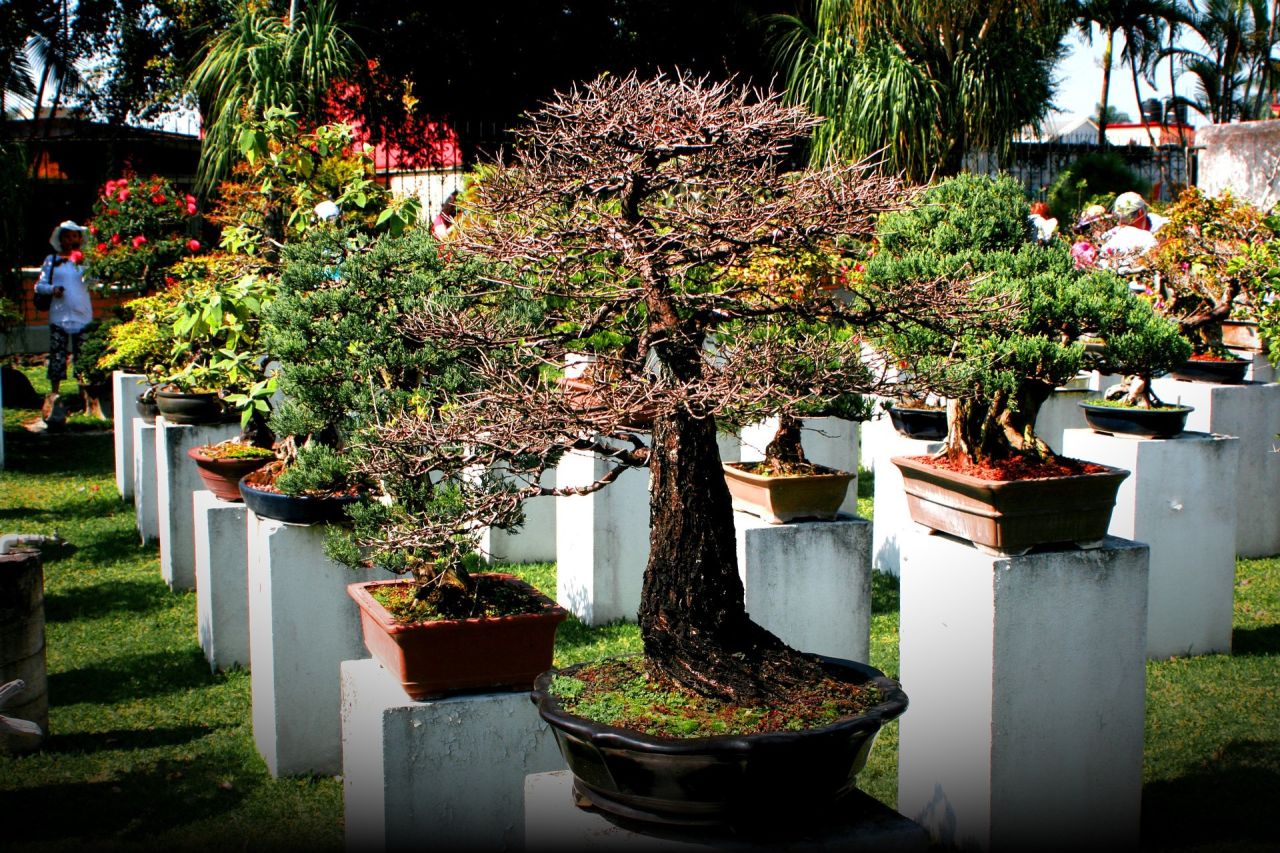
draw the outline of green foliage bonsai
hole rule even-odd
[[[879,341],[950,399],[949,432],[941,453],[956,463],[998,464],[1022,459],[1032,463],[1053,460],[1053,452],[1033,431],[1037,415],[1051,393],[1089,363],[1081,336],[1102,336],[1128,369],[1157,372],[1179,362],[1185,352],[1175,326],[1156,316],[1149,302],[1135,296],[1125,282],[1110,272],[1077,270],[1065,243],[1037,246],[1030,237],[1028,219],[1029,207],[1016,180],[962,175],[927,188],[910,209],[883,214],[878,225],[879,249],[866,266],[867,281],[891,292],[939,284],[962,292],[973,308],[994,312],[998,322],[972,325],[958,332],[929,323],[908,323],[880,337]]]

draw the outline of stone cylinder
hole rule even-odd
[[[26,689],[0,710],[5,716],[35,722],[48,734],[48,711],[43,580],[42,561],[37,551],[20,551],[15,553],[0,555],[0,685],[21,678],[26,684]],[[28,738],[12,738],[0,733],[0,754],[35,749],[39,745]]]

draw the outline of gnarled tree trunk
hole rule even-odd
[[[1006,392],[996,392],[988,402],[970,399],[952,400],[948,406],[948,437],[940,453],[958,463],[974,460],[980,463],[996,463],[1020,457],[1046,461],[1054,457],[1053,451],[1034,434],[1034,425],[1041,407],[1053,392],[1053,385],[1041,382],[1028,382],[1014,399]]]

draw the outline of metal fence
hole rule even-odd
[[[1021,181],[1030,199],[1044,199],[1048,189],[1061,171],[1082,156],[1103,150],[1098,146],[1091,144],[1015,143],[1009,155],[1002,160],[989,152],[971,152],[965,163],[967,170],[981,174],[1006,173]],[[1149,200],[1171,200],[1182,187],[1195,185],[1197,177],[1197,149],[1191,147],[1126,145],[1106,147],[1107,151],[1117,154],[1140,177],[1151,185]]]

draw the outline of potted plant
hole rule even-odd
[[[1178,332],[1172,325],[1152,316],[1151,305],[1135,296],[1124,281],[1107,271],[1076,269],[1066,245],[1036,245],[1028,232],[1028,206],[1016,181],[963,175],[928,188],[911,210],[884,214],[879,224],[880,248],[867,265],[867,279],[891,291],[931,285],[956,288],[973,302],[997,309],[1001,321],[990,326],[975,325],[957,334],[928,324],[907,324],[882,337],[883,346],[899,356],[941,369],[937,390],[948,397],[948,433],[941,449],[933,457],[897,457],[893,461],[902,471],[912,519],[923,525],[955,535],[996,553],[1021,553],[1036,545],[1065,542],[1093,547],[1105,537],[1118,486],[1129,472],[1057,457],[1033,429],[1042,403],[1086,363],[1082,335],[1104,333],[1110,348],[1133,336],[1152,351],[1169,351]]]
[[[888,414],[895,431],[907,438],[925,441],[939,441],[946,437],[947,429],[947,414],[945,405],[938,404],[935,398],[927,394],[901,394],[894,401],[884,403],[883,407]]]
[[[85,241],[86,270],[96,287],[107,292],[135,292],[144,294],[163,289],[168,281],[170,268],[179,261],[200,251],[198,206],[194,196],[179,191],[166,179],[154,175],[144,178],[130,173],[108,181],[99,190],[88,225],[89,236]]]
[[[485,177],[474,197],[476,210],[450,244],[508,267],[469,283],[463,299],[440,294],[402,323],[422,341],[451,352],[451,363],[476,385],[455,391],[423,393],[422,404],[369,428],[361,470],[372,479],[429,471],[453,511],[394,519],[360,540],[366,553],[394,555],[409,549],[438,562],[479,526],[510,520],[524,498],[604,489],[629,467],[649,467],[651,544],[639,615],[646,655],[615,676],[614,662],[539,677],[534,697],[570,764],[578,794],[601,808],[631,817],[728,823],[760,810],[825,810],[851,789],[876,731],[906,708],[899,685],[867,667],[825,660],[788,647],[747,615],[737,563],[732,504],[717,449],[717,421],[725,412],[794,412],[800,403],[877,390],[863,366],[860,341],[842,331],[923,314],[952,319],[949,294],[924,288],[887,294],[822,290],[791,300],[726,275],[764,247],[804,252],[839,235],[867,236],[876,213],[901,203],[902,188],[861,163],[785,174],[786,154],[819,122],[802,109],[783,107],[779,99],[687,77],[643,80],[609,75],[552,101],[533,116],[512,164]],[[727,718],[755,719],[757,723],[708,737],[648,736],[632,722],[570,706],[573,694],[599,683],[662,685],[687,703],[711,703]],[[568,405],[551,376],[590,336],[616,371],[608,386],[596,386],[606,404],[589,413]],[[610,466],[595,482],[571,489],[543,487],[538,474],[570,448],[597,452]],[[649,442],[631,428],[633,410],[642,404],[654,412]],[[474,474],[501,464],[517,476],[477,488]],[[714,763],[714,785],[681,789],[681,782]],[[830,699],[832,714],[801,721],[798,707]],[[749,345],[707,346],[722,331]],[[806,731],[778,731],[794,719]]]

